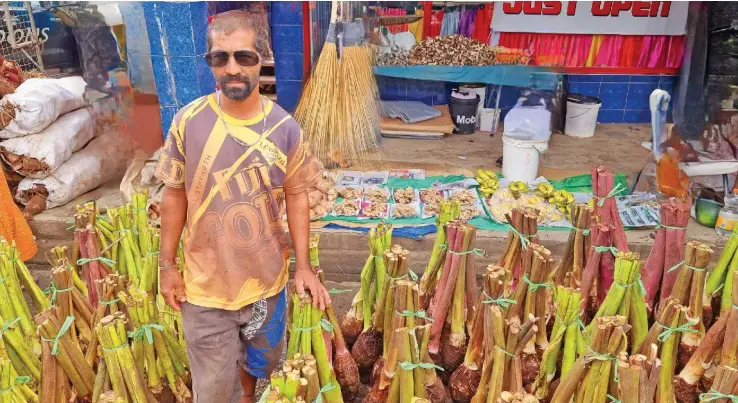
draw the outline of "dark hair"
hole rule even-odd
[[[258,54],[262,57],[266,57],[268,50],[267,40],[263,34],[266,27],[261,18],[245,11],[241,10],[233,10],[217,14],[208,26],[206,33],[206,42],[208,51],[210,51],[212,44],[212,33],[221,33],[228,35],[239,29],[253,30],[255,39],[255,48]]]

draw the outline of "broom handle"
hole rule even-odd
[[[337,20],[338,5],[338,1],[334,0],[332,1],[331,12],[330,24],[335,24]]]

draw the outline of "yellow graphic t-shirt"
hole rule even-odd
[[[320,176],[320,170],[295,120],[279,106],[263,97],[264,112],[249,120],[240,120],[223,113],[219,116],[215,94],[193,101],[175,115],[155,174],[169,187],[185,187],[188,201],[187,220],[184,233],[184,249],[186,268],[184,274],[185,290],[187,301],[199,306],[236,310],[257,301],[274,295],[284,287],[288,279],[289,242],[281,223],[280,209],[285,193],[294,194],[308,190]]]

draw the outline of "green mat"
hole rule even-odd
[[[386,184],[381,186],[389,189],[410,187],[416,189],[430,188],[435,183],[446,184],[470,178],[463,175],[451,175],[449,176],[432,176],[422,180],[398,178],[390,178]],[[590,174],[583,174],[558,180],[549,180],[556,190],[566,190],[570,192],[577,192],[592,193],[592,179]],[[472,219],[468,222],[480,229],[507,232],[507,224],[503,224],[493,220],[488,216],[480,216]],[[435,218],[402,218],[394,219],[390,217],[384,221],[397,225],[426,225],[435,223]],[[373,224],[378,223],[380,219],[367,219],[361,220],[356,217],[337,217],[327,216],[321,221],[337,221],[366,224]],[[617,195],[627,194],[626,174],[617,174],[614,181],[616,187],[619,182],[623,190]],[[541,226],[540,229],[554,231],[569,231],[571,228]]]

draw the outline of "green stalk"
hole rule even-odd
[[[637,285],[632,287],[631,294],[631,304],[628,323],[631,325],[630,336],[630,342],[632,346],[631,351],[634,354],[639,351],[643,341],[645,339],[649,329],[648,322],[648,314],[645,302],[645,297],[643,293],[643,289]],[[639,260],[636,260],[636,267],[635,272],[640,276],[641,264]]]
[[[734,227],[730,236],[715,266],[708,276],[705,287],[705,293],[710,296],[715,295],[720,290],[720,286],[730,279],[730,276],[726,276],[726,270],[733,260],[735,253],[738,248],[738,226]]]
[[[312,337],[312,350],[316,360],[321,387],[325,387],[331,383],[333,387],[331,390],[323,392],[323,401],[326,403],[343,403],[340,388],[335,380],[332,367],[327,354],[322,328],[318,325],[322,317],[322,311],[318,308],[312,307],[312,305],[307,305],[306,310],[311,311],[311,323],[313,328],[310,333]]]
[[[23,287],[29,294],[37,310],[42,310],[47,308],[49,304],[48,299],[34,280],[25,264],[20,258],[18,249],[14,246],[10,246],[8,250],[9,252],[9,257],[15,264],[15,270],[19,279]]]
[[[658,381],[656,401],[662,403],[675,401],[673,385],[673,379],[676,366],[675,357],[676,359],[678,337],[679,333],[675,332],[669,335],[661,345],[660,352],[660,358],[662,365]],[[684,313],[682,310],[668,326],[675,329],[684,318]]]
[[[738,271],[738,258],[735,258],[730,261],[729,270],[725,273],[724,282],[724,286],[721,292],[721,314],[723,314],[730,311],[732,304],[732,291],[734,286],[733,281],[733,277],[732,273]],[[731,238],[735,235],[735,231],[731,234]],[[716,267],[711,274],[711,276],[717,268]],[[726,247],[727,250],[727,244]],[[708,279],[709,282],[709,276]]]
[[[400,367],[398,367],[399,376],[397,380],[400,384],[399,390],[400,402],[409,402],[415,394],[415,384],[413,374],[413,370],[405,370]],[[398,347],[398,361],[401,363],[405,362],[412,363],[412,358],[410,352],[410,341],[408,332],[408,328],[400,328],[395,330],[399,335],[400,344]]]
[[[375,275],[375,247],[376,229],[372,228],[369,233],[369,243],[370,255],[367,259],[361,273],[361,288],[359,292],[361,293],[363,315],[364,331],[368,330],[371,325],[371,319],[374,294],[370,293],[370,289],[372,285]]]

